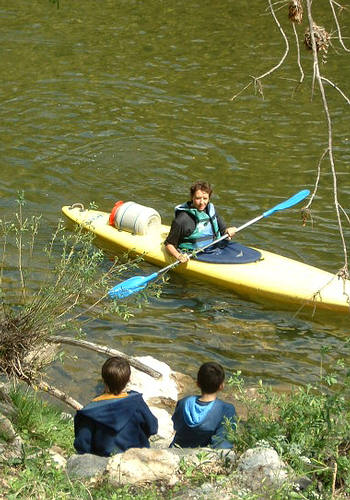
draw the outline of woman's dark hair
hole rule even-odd
[[[103,364],[101,372],[103,381],[106,385],[111,393],[117,395],[124,389],[130,378],[131,372],[130,366],[129,362],[125,359],[121,357],[111,357]]]
[[[208,182],[204,181],[198,181],[193,184],[192,185],[190,189],[190,195],[192,200],[193,196],[197,190],[200,190],[205,192],[209,194],[209,198],[211,195],[213,190],[212,190],[211,186]]]
[[[202,364],[198,372],[197,379],[198,385],[202,392],[206,394],[212,394],[218,391],[225,378],[225,373],[222,366],[215,362],[209,362]]]

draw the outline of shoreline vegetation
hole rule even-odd
[[[107,263],[103,253],[94,246],[90,235],[79,231],[67,232],[61,221],[46,246],[36,243],[40,237],[40,217],[24,217],[25,200],[21,192],[18,199],[18,210],[13,221],[0,221],[1,246],[0,371],[1,378],[6,384],[0,391],[0,454],[1,460],[0,499],[31,498],[47,499],[80,498],[142,499],[171,498],[243,499],[248,500],[267,498],[333,499],[350,498],[350,374],[341,358],[337,360],[332,373],[325,373],[322,367],[329,347],[322,348],[319,380],[317,384],[295,388],[287,393],[278,393],[260,381],[255,388],[247,387],[239,371],[227,381],[239,416],[235,430],[227,427],[227,437],[234,444],[232,455],[216,454],[207,449],[169,451],[167,440],[171,434],[171,411],[184,385],[177,374],[164,364],[154,359],[151,365],[146,358],[129,358],[135,378],[135,387],[147,392],[158,419],[162,416],[163,440],[153,442],[151,451],[136,457],[136,451],[129,450],[100,464],[100,474],[74,478],[68,471],[76,456],[73,447],[73,424],[71,416],[39,397],[40,389],[75,409],[81,407],[80,403],[45,380],[46,367],[63,355],[62,345],[69,344],[108,355],[125,355],[106,346],[98,346],[83,339],[87,322],[114,313],[127,320],[132,314],[127,304],[104,300],[111,285],[138,265],[141,259],[120,258]],[[120,483],[122,466],[128,456],[140,464],[161,462],[174,464],[171,480],[144,480],[142,484]],[[160,285],[153,285],[135,299],[140,308],[149,297],[160,293]],[[252,473],[252,457],[259,461]],[[30,275],[34,268],[37,274],[33,280]],[[43,253],[47,262],[43,266]],[[9,384],[8,394],[4,388]]]
[[[277,393],[260,382],[256,388],[247,388],[239,372],[229,379],[228,383],[244,418],[239,419],[236,429],[227,428],[227,438],[233,442],[233,452],[229,457],[222,453],[211,458],[208,449],[190,450],[191,460],[187,460],[185,449],[176,469],[176,481],[162,480],[146,481],[127,484],[111,481],[111,476],[106,475],[106,468],[100,473],[96,470],[88,477],[76,477],[69,473],[69,461],[75,457],[79,459],[92,456],[76,455],[73,446],[74,433],[72,415],[42,399],[39,393],[30,389],[24,390],[23,385],[11,386],[8,394],[12,411],[5,417],[3,396],[1,404],[2,419],[1,438],[2,479],[0,483],[0,497],[5,499],[37,497],[41,499],[68,498],[156,499],[189,498],[187,492],[193,493],[192,498],[226,498],[251,500],[265,498],[288,499],[350,499],[350,432],[349,377],[344,368],[344,377],[342,381],[334,375],[321,375],[318,386],[293,389],[290,393]],[[266,469],[273,466],[269,462],[258,465],[266,476],[251,474],[247,485],[247,475],[239,465],[241,460],[257,450],[262,450],[267,454],[275,453],[279,458],[282,469],[278,469],[279,479],[271,481]],[[10,420],[15,434],[21,438],[21,453],[5,458],[6,429],[3,424],[6,418]],[[161,459],[167,449],[155,442],[151,444],[152,458],[147,449],[142,461],[152,465],[155,454]],[[7,437],[7,444],[11,449],[11,440]],[[100,460],[110,460],[100,457],[95,457]],[[283,468],[283,478],[279,477]]]

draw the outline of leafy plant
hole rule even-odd
[[[0,324],[0,373],[24,380],[30,385],[41,376],[44,367],[52,361],[53,354],[46,348],[53,335],[65,331],[71,331],[78,337],[83,335],[83,329],[88,322],[108,314],[118,314],[126,320],[131,314],[126,304],[115,303],[106,299],[108,289],[127,271],[138,266],[141,259],[107,259],[101,251],[93,245],[93,238],[91,234],[78,229],[68,232],[61,220],[58,224],[49,242],[44,247],[36,242],[41,238],[40,227],[41,217],[24,217],[25,198],[20,192],[18,199],[18,209],[13,221],[0,220],[1,255],[0,286],[1,291]]]
[[[338,360],[333,374],[324,374],[322,369],[318,385],[294,388],[290,393],[278,394],[260,381],[255,396],[247,392],[240,371],[230,379],[229,385],[236,390],[237,397],[245,407],[248,416],[245,421],[238,421],[236,431],[228,428],[228,436],[235,444],[237,450],[242,451],[255,446],[272,446],[298,474],[303,474],[322,482],[323,486],[329,490],[340,488],[346,492],[350,493],[350,461],[348,457],[350,449],[350,388],[349,377],[342,360]],[[321,360],[326,351],[322,350]]]

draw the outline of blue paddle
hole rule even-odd
[[[158,277],[180,264],[180,261],[176,261],[163,268],[162,269],[147,276],[135,276],[124,281],[115,286],[108,292],[108,296],[112,299],[119,299],[128,297],[128,296],[141,291],[146,288],[149,282],[156,280]],[[306,189],[300,191],[288,199],[278,204],[257,217],[249,221],[236,229],[236,233],[255,223],[263,218],[267,217],[278,211],[280,211],[292,207],[304,199],[311,193]],[[227,238],[227,233],[212,242],[189,255],[190,259],[191,258],[213,245]]]

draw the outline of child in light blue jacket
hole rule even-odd
[[[230,449],[233,445],[226,438],[225,422],[229,421],[231,425],[234,425],[236,420],[236,412],[234,406],[217,398],[217,393],[223,389],[225,374],[222,366],[214,362],[207,362],[200,367],[197,377],[197,384],[201,391],[201,396],[188,396],[178,401],[174,414],[172,417],[176,434],[170,446],[178,446],[184,448],[204,447],[209,446],[216,448],[221,448]]]

